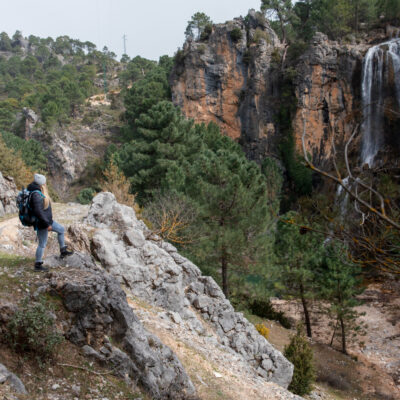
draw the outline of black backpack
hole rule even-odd
[[[29,191],[22,186],[22,190],[18,194],[16,201],[17,207],[19,211],[19,218],[23,226],[34,226],[37,220],[36,216],[32,215],[31,198],[32,194],[36,192],[41,194],[42,197],[44,197],[40,190]]]

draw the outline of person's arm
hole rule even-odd
[[[38,219],[40,223],[44,225],[43,229],[47,229],[51,224],[48,218],[44,212],[44,207],[43,209],[44,203],[43,198],[40,193],[36,192],[32,194],[32,207],[33,213]]]

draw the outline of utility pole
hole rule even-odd
[[[125,33],[123,36],[123,37],[124,54],[127,54],[126,49],[126,45],[127,37]]]

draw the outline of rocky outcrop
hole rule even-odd
[[[280,156],[280,144],[288,132],[282,132],[278,116],[281,107],[295,109],[292,122],[296,150],[302,153],[302,138],[305,131],[305,146],[318,166],[330,160],[333,154],[333,137],[338,151],[343,148],[343,144],[350,136],[354,128],[361,120],[361,79],[363,58],[370,45],[366,39],[360,45],[354,40],[346,45],[330,41],[325,34],[317,33],[299,58],[290,68],[292,88],[285,87],[285,76],[280,72],[284,51],[275,34],[258,13],[251,11],[245,19],[239,18],[224,24],[215,25],[207,41],[187,40],[176,61],[171,80],[173,102],[181,108],[184,114],[198,122],[214,122],[219,125],[223,133],[239,141],[250,159],[260,161],[267,155]],[[293,96],[282,101],[282,90],[294,90]],[[231,33],[235,30],[241,31],[241,38],[234,42]]]
[[[200,270],[191,262],[179,254],[174,246],[155,237],[142,222],[137,219],[133,209],[119,204],[111,193],[101,193],[94,198],[86,223],[98,228],[92,238],[92,251],[103,267],[131,292],[135,296],[165,310],[177,313],[188,327],[200,335],[205,335],[210,325],[220,344],[228,351],[233,351],[244,359],[254,369],[254,374],[285,387],[289,386],[294,368],[280,352],[273,348],[240,313],[235,312],[232,306],[213,279],[209,277],[202,276]]]
[[[39,127],[34,127],[31,132],[31,137],[41,143],[47,155],[50,182],[61,199],[66,200],[75,200],[71,191],[71,184],[75,183],[86,174],[91,174],[88,171],[92,162],[101,158],[110,142],[110,138],[117,130],[114,118],[106,112],[100,112],[96,106],[87,106],[85,109],[85,115],[72,119],[70,124],[61,127],[56,125],[48,132]],[[95,115],[92,122],[90,115]]]
[[[237,18],[225,24],[214,25],[212,32],[205,42],[188,39],[184,45],[170,78],[173,102],[180,107],[186,116],[198,122],[213,122],[219,125],[224,134],[241,141],[253,158],[258,159],[268,151],[275,131],[273,120],[273,97],[276,90],[276,79],[272,68],[273,58],[279,57],[280,41],[262,14],[251,10],[246,18]]]
[[[9,177],[4,177],[0,171],[0,218],[8,214],[17,213],[16,201],[17,193],[17,189],[15,184],[13,178]]]
[[[48,291],[55,295],[60,296],[67,311],[72,314],[71,323],[66,335],[69,340],[82,347],[84,354],[110,367],[116,375],[140,384],[150,394],[152,399],[183,399],[187,400],[197,398],[194,387],[182,365],[173,352],[156,337],[144,328],[128,304],[125,294],[117,280],[94,263],[90,256],[77,253],[61,261],[58,257],[47,258],[45,262],[53,270],[46,283],[37,290],[36,295]]]
[[[302,153],[302,142],[303,132],[305,132],[304,138],[307,151],[311,154],[315,163],[321,165],[332,157],[333,153],[332,138],[339,149],[350,136],[359,118],[360,108],[361,75],[363,55],[367,47],[363,45],[340,45],[335,42],[329,42],[327,36],[321,33],[317,33],[312,40],[310,46],[300,58],[297,67],[297,76],[295,82],[295,92],[297,100],[297,109],[293,124],[295,141],[297,150]]]

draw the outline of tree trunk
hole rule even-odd
[[[224,293],[226,298],[228,299],[229,297],[228,278],[228,266],[226,254],[225,249],[222,250],[221,260],[222,278],[223,293]]]
[[[341,327],[342,343],[342,352],[345,354],[347,354],[346,342],[345,329],[344,321],[343,320],[341,316],[339,319]]]
[[[337,319],[334,329],[330,343],[331,348],[332,347],[334,338],[336,333],[336,331],[338,324],[339,320]]]
[[[311,338],[312,337],[312,333],[311,326],[310,317],[308,309],[308,307],[304,294],[304,289],[303,284],[300,284],[300,291],[301,299],[303,307],[304,314],[306,327],[307,332],[307,336]]]

